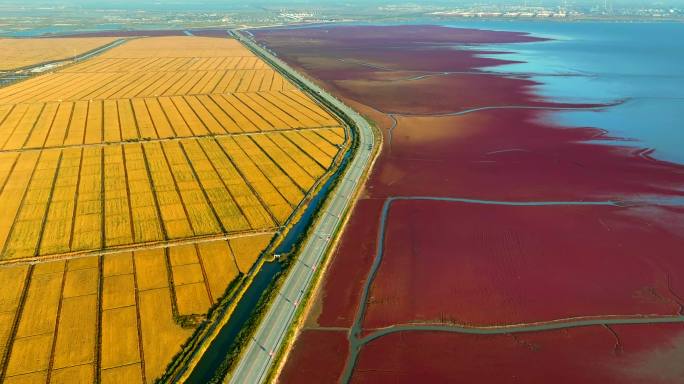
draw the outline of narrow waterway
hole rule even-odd
[[[214,377],[216,372],[223,362],[230,351],[237,336],[254,312],[256,305],[264,292],[282,270],[282,264],[276,261],[264,263],[247,290],[241,298],[227,323],[222,327],[217,336],[211,343],[200,359],[185,383],[204,384],[210,381]]]
[[[215,377],[219,369],[229,353],[234,347],[237,337],[248,321],[254,314],[257,304],[263,295],[283,270],[283,266],[278,260],[270,262],[266,262],[256,274],[254,279],[239,301],[228,321],[223,326],[216,337],[210,344],[194,368],[186,383],[195,384],[205,384]],[[351,158],[352,150],[347,150],[341,160],[340,164],[334,172],[311,199],[298,221],[292,226],[274,252],[277,255],[284,255],[294,252],[296,246],[303,238],[307,230],[315,218],[316,214],[346,167]]]

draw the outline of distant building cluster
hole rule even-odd
[[[498,5],[462,2],[457,7],[426,1],[399,2],[392,4],[370,0],[365,3],[320,5],[275,5],[256,8],[227,7],[172,10],[141,6],[137,8],[94,8],[49,6],[38,8],[9,4],[0,4],[0,35],[31,35],[38,31],[42,33],[59,33],[92,30],[131,29],[180,29],[189,28],[267,26],[307,23],[345,22],[362,21],[371,22],[379,20],[408,21],[418,18],[483,18],[567,20],[588,19],[615,20],[684,20],[684,7],[655,3],[644,5],[623,4],[615,0],[597,0],[591,3],[578,3],[571,0],[559,0],[553,5],[528,4],[527,0],[522,0],[517,4]],[[287,1],[274,0],[274,4],[281,4]]]
[[[630,18],[641,19],[650,18],[654,19],[671,18],[680,18],[684,16],[684,9],[672,7],[661,7],[653,6],[644,8],[634,7],[615,7],[612,2],[606,1],[592,6],[572,6],[562,5],[553,7],[545,6],[529,6],[525,5],[517,6],[474,6],[428,11],[427,15],[438,16],[473,18],[572,18]]]
[[[536,17],[543,18],[564,18],[570,16],[578,16],[579,12],[560,9],[562,10],[551,10],[539,7],[529,8],[507,11],[490,11],[468,10],[435,11],[429,14],[439,16],[455,16],[473,18],[471,17],[482,18],[498,18],[502,17],[511,18],[532,18]]]

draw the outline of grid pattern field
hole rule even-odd
[[[171,96],[222,93],[278,91],[295,90],[294,86],[273,70],[260,68],[250,69],[191,70],[128,72],[72,72],[74,67],[60,72],[40,76],[0,89],[0,104],[60,101],[96,100],[143,97]]]
[[[314,103],[303,98],[300,91],[285,92],[269,91],[252,93],[122,99],[0,105],[0,151],[49,148],[69,146],[204,136],[228,135],[238,133],[266,132],[282,130],[299,130],[313,128],[336,127],[340,124]]]
[[[190,95],[224,93],[247,93],[271,91],[291,91],[297,88],[234,40],[196,37],[168,37],[131,40],[121,46],[110,50],[96,57],[70,66],[58,71],[40,76],[0,89],[0,104],[60,101],[82,101],[129,98]],[[184,51],[177,47],[187,47],[190,43],[194,46]]]
[[[105,37],[90,37],[86,38],[38,38],[22,39],[4,38],[0,39],[0,50],[3,54],[0,63],[0,70],[10,70],[52,61],[62,60],[76,56],[113,42],[117,38]]]
[[[246,232],[276,232],[332,163],[346,142],[346,134],[336,119],[237,42],[230,39],[184,37],[136,38],[93,58],[46,75],[0,89],[0,202],[7,210],[0,220],[0,264],[20,260],[167,243],[192,238],[223,237]],[[51,83],[62,77],[65,83]],[[248,75],[248,84],[239,80]]]
[[[226,294],[227,287],[253,273],[259,256],[348,145],[346,131],[332,115],[235,41],[226,38],[168,37],[132,39],[88,60],[0,89],[0,205],[4,210],[0,218],[0,370],[0,382],[41,382],[153,383],[214,304]]]
[[[190,316],[203,316],[233,280],[248,271],[273,235],[257,235],[224,240],[140,251],[115,253],[100,257],[95,256],[37,264],[0,267],[0,280],[4,288],[0,293],[0,357],[4,382],[13,382],[32,377],[37,383],[48,382],[80,383],[93,382],[132,383],[153,383],[193,331],[194,326],[181,326],[177,319]]]
[[[321,134],[329,135],[331,139],[342,140],[343,131],[340,127],[305,131],[310,134],[279,133],[193,138],[177,140],[47,149],[39,151],[10,152],[0,153],[0,202],[5,208],[0,223],[0,261],[40,257],[72,252],[84,252],[210,236],[222,236],[245,232],[274,231],[281,226],[332,161],[332,154],[320,149],[335,147]]]

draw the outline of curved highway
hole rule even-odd
[[[245,348],[235,367],[225,381],[232,383],[260,383],[264,381],[276,355],[281,347],[285,337],[293,322],[297,308],[302,305],[301,300],[311,287],[317,266],[321,263],[329,248],[334,234],[340,227],[344,219],[345,212],[353,203],[357,190],[363,182],[364,174],[370,166],[376,144],[372,128],[362,116],[292,69],[286,64],[239,32],[233,31],[232,35],[273,66],[284,75],[300,85],[302,89],[318,100],[337,110],[340,117],[352,122],[357,130],[356,134],[358,147],[337,185],[328,198],[327,202],[313,226],[312,235],[306,239],[296,260],[252,338]]]

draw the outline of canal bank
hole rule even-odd
[[[347,126],[355,129],[354,153],[349,164],[342,172],[342,176],[326,201],[321,212],[309,228],[310,236],[306,236],[301,243],[301,249],[289,272],[283,279],[282,283],[259,324],[226,381],[233,383],[254,383],[263,382],[268,379],[269,373],[277,362],[284,345],[288,345],[293,328],[302,312],[303,305],[309,296],[327,262],[329,251],[334,245],[338,234],[347,220],[347,214],[356,201],[362,186],[378,152],[379,141],[373,128],[360,114],[328,93],[309,79],[298,73],[265,49],[241,34],[234,31],[233,35],[266,61],[270,63],[289,79],[304,89],[315,99],[340,118]]]
[[[321,97],[310,90],[308,86],[293,78],[272,63],[266,60],[284,76],[304,90],[332,114],[336,116],[347,129],[347,140],[324,178],[320,180],[310,192],[309,197],[300,203],[280,234],[272,242],[236,289],[220,300],[218,305],[208,314],[208,320],[201,324],[169,366],[160,381],[165,382],[191,382],[206,383],[214,377],[221,377],[229,370],[255,326],[259,325],[262,313],[272,301],[271,293],[276,292],[279,286],[287,275],[291,266],[296,264],[290,255],[296,255],[319,211],[324,204],[329,193],[334,190],[340,176],[345,171],[359,146],[353,120],[349,118],[340,110],[323,101]],[[276,261],[271,260],[274,254],[286,256]]]
[[[229,319],[223,326],[193,367],[192,372],[187,378],[185,382],[192,384],[200,384],[212,382],[219,382],[231,368],[234,361],[239,355],[241,346],[248,339],[271,300],[274,293],[281,283],[281,277],[285,276],[293,264],[297,262],[296,257],[302,242],[309,235],[308,230],[320,211],[330,192],[336,185],[342,172],[349,163],[354,146],[354,141],[352,132],[352,145],[345,153],[335,171],[312,197],[303,213],[287,232],[273,252],[278,258],[271,261],[264,261],[248,287],[237,303]]]

